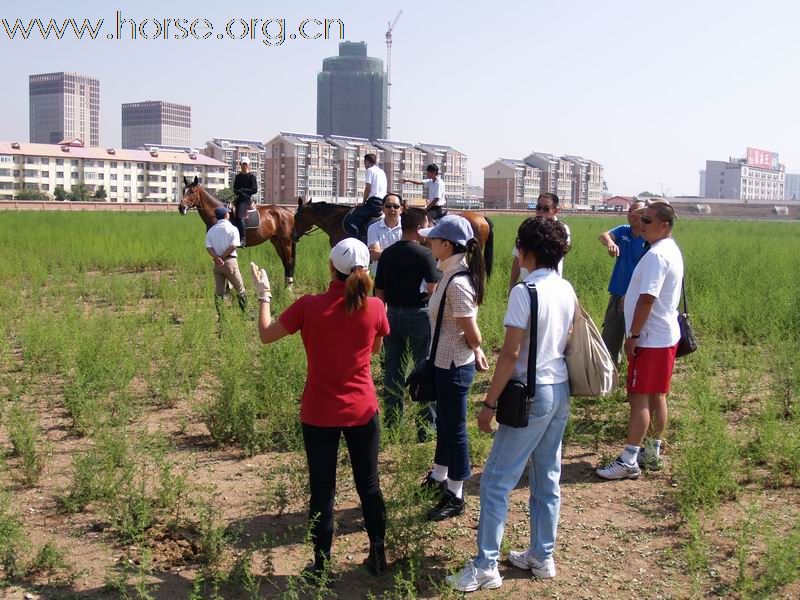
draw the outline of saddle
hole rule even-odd
[[[260,224],[260,216],[256,206],[254,205],[247,210],[243,217],[244,224],[246,229],[255,229],[259,228]]]

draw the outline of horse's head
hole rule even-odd
[[[294,215],[294,224],[291,236],[294,242],[299,241],[301,237],[310,233],[313,228],[316,224],[313,218],[313,214],[314,210],[310,202],[304,202],[302,197],[298,197],[298,207]]]
[[[178,206],[180,214],[185,215],[188,210],[192,208],[196,208],[200,205],[201,199],[200,187],[198,178],[195,176],[193,181],[189,181],[188,178],[184,177],[184,189],[182,198]]]

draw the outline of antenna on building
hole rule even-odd
[[[400,10],[393,22],[389,23],[387,31],[385,35],[387,51],[386,71],[387,75],[387,100],[386,135],[389,140],[390,138],[390,118],[391,104],[390,100],[391,96],[391,58],[392,36],[392,32],[404,10]]]

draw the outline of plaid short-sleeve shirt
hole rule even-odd
[[[447,369],[453,364],[458,367],[474,362],[474,351],[467,345],[464,333],[456,322],[456,318],[477,316],[478,309],[475,297],[475,292],[470,276],[458,276],[447,286],[451,278],[457,273],[468,269],[464,253],[454,255],[441,263],[442,277],[429,302],[429,309],[433,337],[442,296],[446,287],[447,291],[440,335],[434,363],[436,367]]]

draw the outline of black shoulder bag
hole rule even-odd
[[[507,426],[517,428],[525,428],[528,424],[530,405],[535,394],[536,359],[538,328],[538,296],[535,284],[521,283],[527,288],[530,296],[531,308],[530,333],[527,372],[527,382],[512,379],[506,385],[498,399],[495,418],[498,423]]]
[[[444,313],[447,288],[452,280],[463,275],[469,275],[469,271],[460,271],[452,276],[446,283],[438,309],[436,324],[429,357],[416,366],[406,381],[412,401],[426,403],[436,401],[434,374],[434,364]]]
[[[676,354],[676,358],[688,355],[696,351],[698,346],[689,317],[686,299],[685,288],[685,283],[682,278],[682,289],[683,311],[678,314],[678,323],[680,331],[680,337]]]

